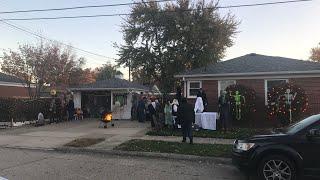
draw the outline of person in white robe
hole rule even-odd
[[[204,107],[202,98],[198,93],[197,98],[195,103],[194,112],[197,113],[202,113],[204,111]]]

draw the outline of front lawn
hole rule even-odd
[[[239,138],[240,139],[247,138],[254,135],[261,133],[265,132],[264,131],[259,129],[240,128],[236,128],[231,131],[229,131],[225,133],[221,131],[201,130],[197,131],[193,131],[193,135],[194,137],[211,138],[218,138],[231,139],[235,139]],[[163,129],[156,131],[158,130],[152,130],[147,132],[146,135],[155,136],[182,136],[181,130],[174,130],[167,128],[163,128]]]
[[[134,139],[136,140],[130,140],[115,147],[115,150],[132,151],[152,152],[163,153],[171,153],[189,155],[205,156],[220,157],[231,157],[232,145],[216,144],[193,144],[191,145],[187,143],[171,142],[160,141],[148,140],[138,140]]]

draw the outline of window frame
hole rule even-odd
[[[199,89],[202,88],[202,81],[198,80],[196,81],[187,81],[187,98],[196,98],[197,96],[196,95],[194,96],[190,95],[190,83],[199,83]],[[194,89],[193,87],[192,89]]]
[[[235,83],[233,85],[237,84],[237,81],[235,80],[230,79],[228,80],[219,80],[218,83],[218,97],[220,97],[221,86],[221,82],[224,81],[232,81]]]
[[[268,86],[268,81],[286,81],[287,84],[289,81],[289,79],[266,79],[264,80],[264,84],[265,98],[265,104],[267,107],[268,103],[268,89],[267,84]]]
[[[114,105],[115,107],[116,98],[114,97],[118,96],[122,96],[124,99],[124,103],[121,107],[128,105],[128,94],[126,93],[114,93],[112,94],[113,98],[112,96],[112,102],[111,102],[113,107]]]

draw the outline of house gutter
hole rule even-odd
[[[108,91],[120,90],[131,91],[129,90],[138,91],[148,91],[148,90],[133,88],[68,88],[69,90],[74,91],[97,91],[110,90]]]
[[[0,81],[0,86],[4,86],[19,87],[28,87],[28,85],[22,82],[23,83],[14,82],[10,82]],[[31,88],[35,88],[36,86],[32,84],[30,86]]]
[[[257,76],[274,75],[309,75],[316,74],[320,75],[320,70],[314,70],[310,71],[287,71],[269,72],[263,72],[245,73],[230,73],[212,74],[202,74],[180,75],[176,75],[173,77],[178,78],[184,78],[201,77],[222,77],[245,76]]]

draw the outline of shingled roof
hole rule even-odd
[[[93,83],[80,85],[71,87],[70,89],[73,90],[97,90],[101,89],[102,90],[123,89],[128,89],[145,90],[149,90],[149,88],[145,86],[132,82],[126,81],[128,80],[113,78],[115,79],[110,79],[99,81],[97,81]]]
[[[16,83],[21,83],[24,82],[20,79],[14,76],[8,75],[0,72],[0,82]]]
[[[283,74],[306,73],[320,73],[320,63],[302,60],[281,57],[260,55],[258,54],[248,54],[243,56],[209,65],[205,67],[200,68],[177,75],[176,77],[200,76],[204,76],[208,75],[208,76],[231,75],[245,75],[268,74]]]

